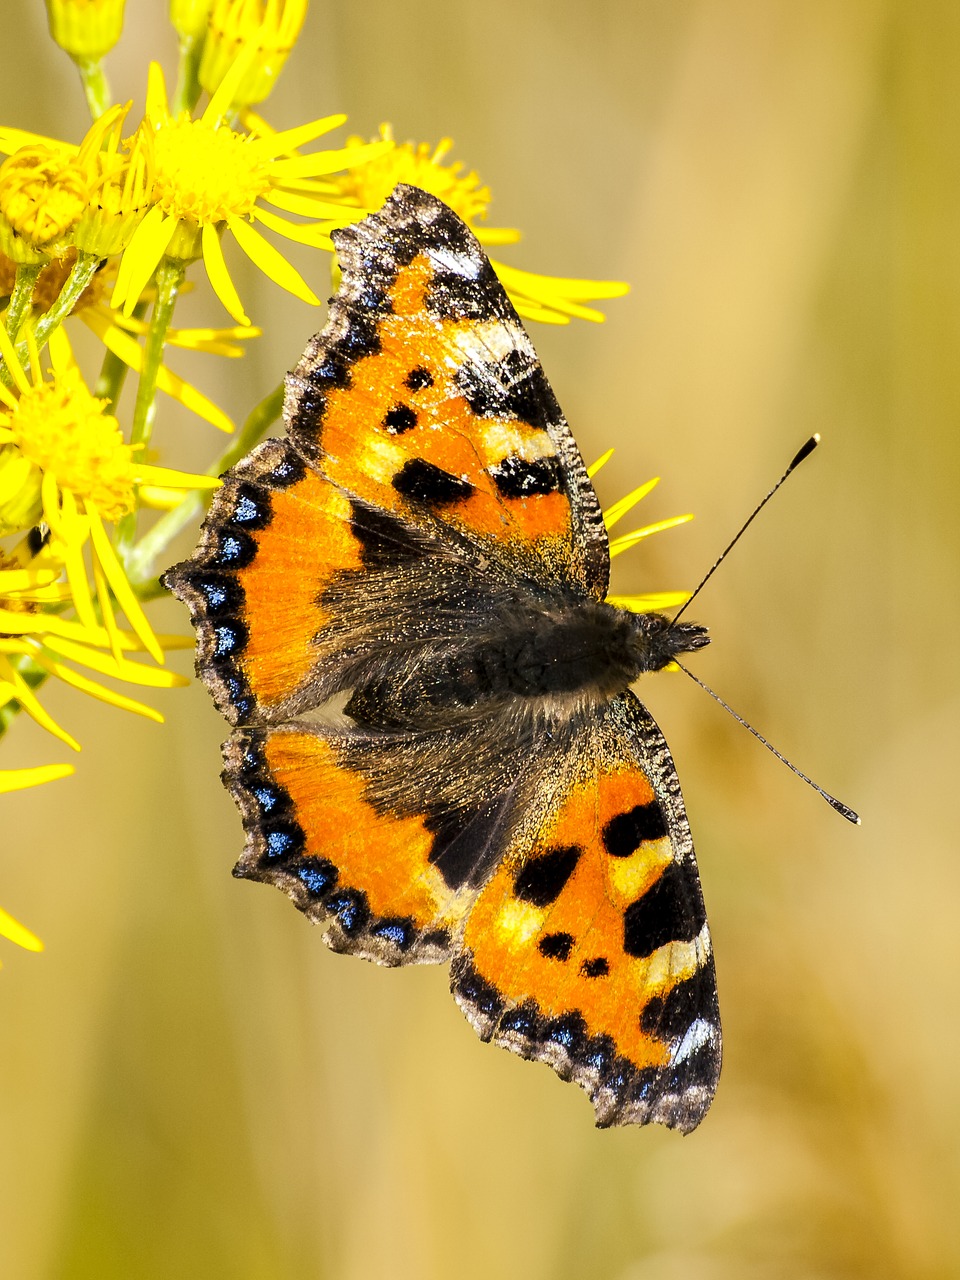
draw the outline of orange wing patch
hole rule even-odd
[[[402,817],[375,807],[366,796],[364,777],[343,765],[335,744],[319,732],[287,727],[263,732],[245,732],[235,735],[225,746],[226,776],[243,813],[249,840],[234,874],[277,883],[313,920],[334,919],[326,940],[336,950],[348,950],[390,964],[442,958],[465,908],[429,859],[435,839],[419,816]]]
[[[611,856],[607,845],[616,838],[616,822],[630,822],[629,814],[658,810],[648,778],[637,767],[607,774],[574,788],[530,855],[522,862],[507,857],[468,919],[465,940],[478,973],[508,1000],[519,1004],[535,995],[541,1014],[551,1018],[576,1013],[583,1018],[589,1035],[610,1035],[620,1053],[636,1067],[661,1066],[667,1061],[668,1046],[641,1029],[644,1006],[696,972],[710,955],[707,935],[684,941],[672,939],[645,956],[630,955],[625,922],[629,910],[655,886],[674,857],[668,834],[642,840],[622,856]]]
[[[407,266],[399,268],[376,326],[377,350],[358,356],[350,367],[349,385],[325,390],[322,420],[323,471],[332,481],[374,505],[422,521],[424,510],[464,531],[490,539],[515,539],[531,543],[570,547],[571,513],[556,446],[548,433],[507,412],[477,414],[457,378],[466,367],[474,369],[477,380],[497,381],[496,363],[512,352],[514,336],[501,318],[458,320],[442,317],[425,305],[436,274],[430,259],[422,252]],[[309,376],[310,362],[297,373]]]

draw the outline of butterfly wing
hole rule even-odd
[[[350,494],[455,542],[501,567],[602,599],[606,591],[609,560],[601,511],[574,440],[516,312],[471,231],[444,203],[416,188],[400,184],[379,212],[333,235],[343,278],[325,328],[310,344],[289,381],[285,415],[292,438],[328,479]]]
[[[495,593],[520,577],[551,590],[603,598],[610,561],[601,512],[579,452],[518,317],[473,235],[446,205],[416,188],[399,186],[380,212],[334,234],[343,278],[324,329],[312,341],[288,382],[284,413],[289,437],[263,443],[223,478],[193,558],[168,571],[164,582],[190,606],[198,634],[198,668],[223,714],[235,724],[281,723],[313,709],[358,679],[358,655],[370,668],[415,657],[416,646],[455,637],[495,606]]]
[[[656,723],[630,691],[616,698],[571,740],[560,776],[543,786],[533,828],[518,825],[500,865],[478,896],[465,924],[462,955],[453,964],[451,989],[480,1036],[526,1057],[546,1061],[565,1079],[575,1080],[591,1096],[599,1125],[658,1122],[688,1132],[702,1120],[715,1091],[721,1063],[721,1040],[713,956],[693,847],[673,761]]]

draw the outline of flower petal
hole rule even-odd
[[[208,278],[217,296],[230,315],[241,324],[249,325],[250,321],[243,309],[239,296],[229,275],[222,249],[218,232],[215,226],[207,224],[202,229],[202,245],[203,259]]]
[[[0,677],[13,688],[13,695],[20,704],[23,711],[49,732],[74,750],[80,751],[80,744],[52,718],[39,701],[28,684],[4,655],[0,654]]]
[[[6,770],[0,770],[0,793],[6,793],[39,785],[72,775],[75,771],[74,766],[67,764],[53,764],[36,767]],[[9,932],[4,935],[10,937]],[[0,914],[4,914],[0,908]]]
[[[692,513],[664,519],[618,537],[611,542],[609,548],[609,555],[613,558],[651,535],[688,522],[694,518]]]
[[[0,907],[0,934],[25,949],[34,952],[42,952],[45,946],[39,938],[7,912]],[[0,780],[0,790],[4,789]],[[11,771],[15,772],[27,772],[25,771]]]
[[[254,137],[250,143],[252,148],[266,157],[272,158],[287,153],[292,153],[301,146],[344,124],[348,117],[344,114],[340,113],[321,118],[289,129],[276,132],[271,130]]]
[[[179,221],[176,217],[164,215],[161,209],[155,205],[146,213],[122,255],[110,306],[119,307],[128,315],[132,312],[142,292],[152,277],[176,230]]]
[[[284,258],[282,254],[248,223],[239,218],[229,218],[228,224],[239,246],[262,272],[290,293],[313,305],[319,305],[320,301],[293,266]]]
[[[134,631],[150,654],[158,663],[163,664],[164,655],[148,621],[127,579],[122,566],[108,537],[99,513],[92,504],[87,504],[87,512],[90,518],[90,533],[94,551],[99,559],[111,588]]]
[[[58,679],[86,694],[120,709],[130,711],[159,723],[164,723],[164,716],[156,709],[91,680],[61,663],[47,659],[40,655],[37,659],[38,663]]]

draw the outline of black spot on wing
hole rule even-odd
[[[516,499],[559,492],[563,490],[562,468],[556,456],[543,457],[530,461],[514,456],[509,456],[489,471],[500,494],[507,498]]]
[[[537,907],[546,907],[555,901],[563,889],[576,866],[582,851],[578,846],[554,847],[543,855],[526,861],[515,876],[514,890],[517,897]]]
[[[651,1000],[644,1008],[640,1020],[641,1031],[655,1035],[662,1040],[671,1042],[681,1039],[692,1023],[699,1018],[718,1026],[718,1002],[715,973],[712,962],[677,984],[666,993]]]
[[[403,434],[413,429],[417,425],[418,415],[410,406],[399,403],[388,410],[383,419],[383,426],[390,434],[397,435]]]
[[[538,943],[538,950],[544,958],[565,962],[569,957],[575,942],[574,936],[566,932],[555,932],[543,936]]]
[[[609,961],[604,957],[593,957],[584,960],[581,964],[580,969],[580,973],[585,977],[592,979],[608,976],[609,972]]]
[[[629,905],[624,913],[624,949],[627,954],[642,959],[670,942],[692,941],[698,936],[705,922],[705,914],[699,888],[693,875],[688,868],[677,863],[670,863],[652,887],[639,899]]]
[[[434,378],[429,369],[422,365],[412,368],[404,380],[404,383],[407,388],[415,392],[433,386],[434,382]]]
[[[454,476],[426,460],[415,458],[407,461],[392,481],[394,489],[409,501],[432,507],[443,507],[464,501],[474,493],[474,486],[462,478]]]
[[[456,382],[459,391],[476,415],[518,420],[538,430],[546,430],[549,422],[559,419],[560,411],[541,367],[535,357],[519,349],[511,349],[501,360],[488,362],[468,361],[457,371]]]
[[[660,839],[668,834],[663,813],[658,803],[653,801],[644,805],[638,805],[629,811],[618,815],[609,821],[603,829],[602,836],[605,849],[612,857],[627,857],[634,853],[643,842]]]

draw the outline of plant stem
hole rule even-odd
[[[111,94],[101,61],[79,58],[74,59],[78,68],[89,111],[93,120],[99,119],[111,104]]]
[[[6,328],[11,340],[15,341],[24,320],[32,305],[34,288],[44,263],[31,264],[21,263],[17,266],[14,289],[9,304],[6,321]]]
[[[156,384],[163,357],[166,338],[185,273],[185,265],[181,260],[163,257],[155,275],[156,298],[146,338],[143,364],[138,381],[130,439],[136,455],[142,456],[149,444],[155,413]],[[134,541],[136,529],[136,510],[122,518],[118,524],[114,544],[121,561],[125,562]]]
[[[171,106],[171,112],[175,118],[183,111],[192,111],[199,98],[201,90],[198,73],[205,36],[198,37],[183,37],[180,41],[177,83]]]

